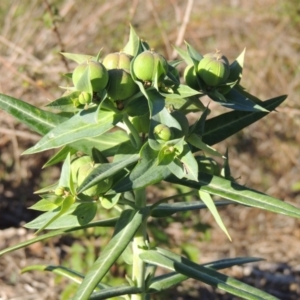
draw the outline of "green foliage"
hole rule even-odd
[[[131,26],[129,40],[123,49],[122,55],[115,52],[102,61],[100,53],[96,57],[80,54],[63,53],[66,58],[74,60],[78,65],[70,78],[75,87],[68,87],[65,93],[42,109],[6,95],[0,95],[0,107],[41,135],[41,140],[23,154],[32,154],[52,149],[59,149],[44,166],[63,162],[59,181],[37,192],[42,199],[30,208],[41,211],[41,215],[26,225],[39,233],[43,230],[54,230],[2,251],[0,255],[55,236],[90,228],[114,228],[114,233],[98,256],[89,248],[89,261],[86,265],[80,264],[81,248],[74,249],[70,267],[88,272],[84,275],[65,266],[31,266],[23,271],[38,270],[50,271],[68,278],[79,285],[73,299],[104,299],[122,296],[128,299],[145,299],[153,293],[163,292],[189,278],[194,278],[244,299],[272,299],[276,298],[227,276],[217,270],[259,260],[255,258],[239,258],[202,264],[197,263],[199,249],[185,242],[181,247],[182,256],[156,246],[167,241],[164,233],[156,228],[157,221],[162,220],[169,225],[177,218],[190,218],[195,210],[209,210],[219,226],[230,239],[229,234],[218,212],[218,207],[234,203],[259,208],[300,219],[300,209],[282,201],[238,184],[231,175],[227,153],[219,153],[213,146],[267,115],[285,100],[286,95],[263,101],[252,95],[241,86],[245,49],[230,65],[226,57],[218,53],[204,56],[186,42],[186,50],[176,48],[178,53],[188,66],[184,75],[185,83],[180,83],[177,67],[179,61],[168,62],[164,57],[150,50],[148,45],[140,39]],[[174,185],[179,194],[148,203],[146,195],[146,187],[165,182]],[[126,282],[112,286],[105,284],[112,266],[120,261],[126,264]],[[202,96],[208,96],[213,101],[231,111],[210,118],[210,109],[203,106]],[[200,112],[200,118],[190,125],[186,115],[190,112]],[[158,277],[155,272],[159,265],[170,272]],[[112,211],[116,217],[109,219]],[[194,221],[194,229],[200,226]],[[64,297],[68,297],[71,291],[67,291]]]

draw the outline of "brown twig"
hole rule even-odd
[[[65,52],[64,47],[64,45],[60,34],[58,28],[57,23],[53,14],[52,8],[50,2],[49,4],[48,0],[44,0],[45,5],[48,12],[51,17],[52,25],[52,29],[57,39],[59,47],[60,47],[60,52]],[[64,56],[62,55],[60,56],[65,66],[67,71],[69,71],[70,70],[68,62]]]
[[[187,3],[186,10],[185,8],[185,13],[183,17],[181,25],[178,32],[177,38],[175,42],[176,47],[177,46],[180,46],[184,39],[184,36],[186,31],[187,25],[190,19],[190,16],[191,14],[194,1],[195,0],[188,0]],[[174,49],[172,53],[171,58],[174,59],[176,58],[177,54],[176,50]]]

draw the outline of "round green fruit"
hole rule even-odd
[[[112,69],[108,71],[109,75],[109,84],[107,90],[108,95],[111,99],[115,101],[119,100],[123,100],[127,99],[132,96],[138,91],[138,87],[137,85],[132,78],[130,74],[130,73],[123,69]]]
[[[107,178],[98,183],[82,192],[84,193],[83,194],[87,196],[94,197],[103,194],[109,190],[112,184],[112,178]],[[87,163],[83,165],[78,169],[77,178],[77,185],[80,186],[91,172],[97,167],[101,165],[99,164]]]
[[[79,103],[84,105],[87,104],[91,103],[92,101],[92,95],[90,93],[86,92],[81,92],[78,98]]]
[[[140,80],[144,82],[152,82],[155,76],[156,72],[158,72],[157,75],[158,81],[161,81],[166,75],[168,71],[168,64],[165,58],[161,55],[155,52],[149,50],[141,53],[136,57],[133,63],[133,71],[136,77]],[[156,70],[157,69],[159,63],[161,67],[157,70]]]
[[[114,53],[111,53],[106,56],[103,60],[102,62],[104,66],[105,66],[107,70],[116,69],[124,69],[128,71],[126,72],[130,72],[130,64],[133,57],[133,56],[127,54],[123,52],[118,52]]]
[[[77,158],[72,161],[71,166],[71,173],[73,182],[75,183],[77,182],[77,178],[78,170],[82,165],[84,165],[88,163],[92,164],[93,162],[92,158],[89,156],[85,155]]]
[[[167,126],[163,124],[158,124],[160,125],[155,126],[154,131],[154,137],[158,140],[168,141],[172,139],[173,137],[173,133],[171,129]]]
[[[83,63],[78,65],[74,70],[72,76],[73,83],[76,89],[80,80],[87,68],[89,69],[89,74],[93,92],[101,92],[107,85],[109,77],[108,78],[108,73],[105,67],[100,62],[92,61],[88,61],[90,62]]]
[[[184,79],[187,85],[193,89],[198,90],[199,90],[199,85],[196,72],[194,65],[189,65],[185,68],[184,73]]]
[[[65,188],[61,186],[58,186],[55,190],[54,192],[56,196],[63,196],[65,191]]]
[[[197,68],[197,73],[208,86],[212,86],[213,87],[221,84],[225,82],[229,75],[230,71],[228,59],[224,56],[218,51],[215,52],[217,53],[209,53],[205,55],[204,56],[200,61]]]

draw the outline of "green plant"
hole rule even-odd
[[[209,84],[195,71],[190,74],[199,85],[194,89],[180,82],[176,67],[179,61],[167,62],[156,58],[146,85],[138,75],[143,60],[137,60],[145,53],[149,54],[147,46],[131,27],[130,38],[122,52],[133,56],[129,70],[125,71],[137,87],[133,94],[122,99],[118,96],[112,102],[107,91],[113,87],[110,82],[105,89],[98,91],[93,88],[89,68],[85,68],[74,87],[67,88],[69,92],[47,105],[47,111],[6,95],[0,95],[0,107],[43,136],[39,142],[23,154],[30,154],[60,148],[48,161],[45,166],[63,162],[59,181],[37,192],[42,199],[30,208],[45,212],[25,226],[36,230],[38,235],[44,229],[51,231],[2,251],[0,255],[48,238],[88,228],[109,227],[114,229],[113,235],[86,275],[61,266],[33,266],[25,268],[23,272],[36,269],[50,271],[65,276],[79,284],[73,299],[105,299],[119,296],[128,299],[148,299],[152,293],[162,292],[189,278],[194,278],[245,299],[272,299],[276,298],[225,275],[217,271],[232,266],[261,260],[251,257],[228,259],[201,264],[191,260],[195,249],[190,249],[189,245],[183,245],[182,252],[188,254],[190,258],[178,255],[166,249],[161,248],[148,238],[148,218],[164,218],[171,223],[173,215],[202,209],[209,209],[221,229],[230,237],[217,211],[217,207],[234,203],[256,207],[296,218],[300,218],[300,209],[272,197],[238,184],[231,175],[226,152],[223,156],[213,146],[265,116],[283,102],[287,96],[281,96],[263,101],[247,92],[240,84],[245,51],[229,66],[228,74],[215,84]],[[148,204],[145,187],[164,182],[188,188],[188,192],[182,192],[159,200]],[[127,274],[122,285],[112,286],[105,283],[105,277],[114,263],[121,258],[128,264]],[[175,48],[188,66],[193,65],[196,70],[204,57],[190,45],[186,44],[187,50]],[[210,110],[201,103],[202,96],[209,96],[213,101],[232,110],[208,119]],[[84,55],[64,53],[65,57],[75,60],[79,65],[94,62],[99,65],[100,53],[95,57]],[[142,130],[130,121],[136,116],[148,119]],[[186,115],[190,112],[201,112],[200,119],[189,125]],[[92,100],[81,104],[76,100],[83,91],[92,95]],[[161,138],[155,130],[161,123],[168,132]],[[98,218],[105,210],[114,211],[115,217]],[[155,275],[158,266],[170,271],[163,275]],[[193,196],[198,199],[190,201],[175,201],[175,199]],[[217,165],[215,158],[223,161],[222,166]],[[89,170],[80,171],[87,163]],[[224,200],[213,200],[212,196],[216,196]],[[138,68],[133,66],[138,62]]]

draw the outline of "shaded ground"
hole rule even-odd
[[[286,103],[274,113],[219,145],[218,149],[223,152],[228,146],[233,174],[241,184],[257,189],[300,207],[300,156],[299,143],[300,107],[299,96],[300,84],[299,27],[300,9],[298,1],[223,1],[222,7],[215,1],[195,1],[189,16],[187,5],[193,1],[179,1],[170,0],[165,2],[149,0],[144,3],[137,1],[109,1],[98,6],[90,5],[80,5],[80,1],[53,1],[59,12],[56,23],[61,40],[46,22],[49,14],[46,3],[37,6],[38,1],[1,1],[0,18],[1,27],[0,40],[0,92],[42,106],[62,93],[56,86],[66,84],[61,75],[72,68],[72,64],[66,65],[57,53],[64,48],[68,52],[95,54],[104,45],[103,53],[120,50],[127,38],[129,21],[135,26],[138,33],[154,47],[169,58],[173,57],[172,45],[183,46],[183,38],[203,53],[219,48],[232,60],[247,46],[246,66],[242,83],[253,93],[264,99],[289,93]],[[234,241],[230,243],[208,213],[202,212],[195,217],[214,228],[207,233],[209,239],[205,239],[203,233],[194,233],[182,227],[187,223],[176,222],[166,228],[168,238],[177,245],[189,243],[199,249],[198,258],[203,263],[217,259],[244,256],[264,257],[266,261],[244,267],[231,268],[226,273],[265,290],[281,299],[300,299],[300,224],[298,220],[249,208],[231,206],[221,210],[221,215]],[[53,182],[60,172],[57,166],[42,172],[41,168],[51,153],[25,157],[20,154],[40,138],[0,110],[0,249],[30,238],[33,234],[19,227],[35,216],[34,212],[25,209],[39,199],[32,193],[37,189]],[[57,264],[70,259],[74,244],[89,245],[85,241],[73,242],[75,238],[65,238],[42,244],[38,243],[24,250],[20,250],[0,258],[0,299],[58,299],[58,295],[68,287],[68,282],[49,273],[31,272],[19,275],[20,269],[31,264]],[[177,288],[167,299],[236,299],[189,280],[184,285]],[[151,199],[159,196],[159,191],[153,190],[148,192]],[[183,21],[186,16],[189,21],[186,28]]]

